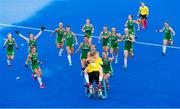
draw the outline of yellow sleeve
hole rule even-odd
[[[98,63],[101,65],[103,65],[103,62],[101,58],[99,57],[98,59]]]
[[[149,9],[146,5],[147,11],[147,16],[149,13]]]

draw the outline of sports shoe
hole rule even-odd
[[[33,76],[35,75],[33,73],[32,76],[33,80],[37,80],[37,78]]]
[[[45,88],[45,85],[43,84],[39,86],[41,87],[39,88]]]
[[[87,84],[84,86],[89,87],[92,85],[90,83],[85,83]]]

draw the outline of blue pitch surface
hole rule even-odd
[[[14,34],[14,30],[20,30],[22,34],[27,36],[29,31],[38,34],[38,31],[17,28],[5,27],[1,26],[0,35],[1,40],[0,45],[8,32],[12,32],[18,44],[20,49],[15,51],[15,59],[12,68],[8,68],[6,62],[5,48],[0,48],[0,107],[78,107],[143,107],[180,107],[180,74],[179,69],[180,65],[179,62],[180,50],[168,48],[167,51],[167,56],[163,57],[161,53],[161,47],[136,44],[134,46],[135,57],[132,59],[128,58],[128,70],[126,71],[122,70],[123,62],[123,43],[119,44],[119,64],[113,64],[114,75],[110,80],[111,89],[106,100],[90,99],[85,96],[83,78],[80,74],[80,53],[75,54],[72,56],[73,66],[69,68],[67,57],[65,51],[62,57],[58,57],[58,52],[55,43],[55,38],[50,38],[50,32],[44,32],[39,38],[37,42],[38,46],[39,57],[44,63],[41,67],[43,74],[43,80],[46,85],[46,89],[39,89],[37,81],[33,81],[31,77],[32,72],[31,72],[30,68],[25,68],[24,65],[27,54],[27,43],[18,36]],[[58,25],[59,21],[63,21],[64,25],[70,24],[72,29],[75,33],[81,33],[81,27],[85,22],[85,18],[91,18],[91,22],[95,27],[95,31],[94,35],[99,35],[104,24],[108,24],[109,28],[113,27],[117,27],[117,31],[123,34],[124,24],[127,18],[128,14],[132,14],[136,17],[140,0],[70,0],[66,1],[58,0],[56,1],[52,1],[47,5],[26,19],[14,24],[15,25],[19,25],[39,28],[42,24],[48,29],[54,30]],[[158,44],[162,44],[163,33],[155,33],[155,30],[163,27],[163,22],[168,21],[176,32],[175,43],[173,46],[180,46],[180,40],[179,36],[180,26],[180,14],[175,12],[179,10],[179,0],[144,0],[150,9],[150,14],[148,20],[148,28],[139,32],[137,30],[138,41]],[[92,42],[97,45],[97,50],[102,51],[101,44],[98,44],[95,37]],[[17,13],[17,17],[22,15],[18,11],[14,10],[9,12]],[[77,36],[79,43],[83,41],[83,36]],[[29,1],[27,7],[32,7],[33,3]],[[24,0],[13,3],[13,4],[19,6],[19,3]],[[8,23],[4,18],[0,23]],[[7,8],[2,11],[7,11],[9,9]],[[2,0],[0,4],[6,2]],[[1,15],[2,19],[5,12]],[[16,80],[19,75],[20,79]],[[24,43],[24,47],[20,45]],[[74,47],[77,49],[78,45]]]

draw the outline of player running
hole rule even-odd
[[[90,25],[90,19],[88,18],[86,19],[86,23],[82,28],[82,30],[85,34],[86,35],[88,36],[89,42],[90,44],[92,41],[92,35],[94,32],[94,27],[91,23]]]
[[[18,51],[18,47],[16,42],[14,38],[13,38],[11,33],[8,33],[7,38],[4,43],[3,46],[5,48],[7,44],[6,52],[7,58],[7,65],[10,66],[11,66],[11,60],[15,59],[14,58],[14,45],[17,49]]]
[[[117,41],[119,37],[121,39],[122,38],[121,34],[120,34],[116,32],[116,28],[114,26],[112,29],[112,33],[111,31],[109,38],[110,38],[110,53],[112,56],[113,59],[114,57],[114,53],[113,55],[115,49],[115,62],[117,65],[118,61],[118,42]]]
[[[133,16],[132,15],[128,15],[128,19],[125,24],[125,27],[127,27],[129,31],[129,34],[133,35],[135,38],[135,25],[133,24],[139,24],[139,22],[134,20],[133,21]],[[138,29],[140,29],[139,26]]]
[[[59,56],[63,56],[62,55],[64,48],[64,41],[63,39],[62,41],[65,30],[63,27],[63,23],[61,21],[59,24],[59,28],[55,29],[53,33],[51,34],[51,38],[54,34],[55,33],[57,33],[56,40],[56,45],[59,50]]]
[[[108,58],[107,52],[103,51],[102,55],[103,59],[102,57],[103,65],[103,67],[104,79],[106,83],[106,87],[108,91],[109,89],[109,85],[108,80],[113,74],[113,72],[111,62],[115,59],[111,58]]]
[[[134,56],[133,49],[133,43],[135,40],[133,36],[134,35],[129,34],[128,28],[125,28],[124,30],[125,34],[121,40],[118,40],[118,42],[124,41],[124,64],[123,68],[126,69],[127,69],[127,60],[129,54],[132,58]]]
[[[69,24],[68,26],[67,24],[65,32],[63,36],[63,39],[61,40],[65,40],[65,42],[67,53],[67,57],[69,62],[69,66],[72,66],[71,53],[73,54],[74,52],[74,42],[73,37],[75,39],[76,43],[76,45],[78,45],[78,41],[75,34],[72,32],[71,31]]]
[[[171,28],[173,27],[170,27],[168,22],[165,22],[164,25],[163,29],[159,30],[156,30],[156,32],[164,32],[163,45],[162,52],[164,57],[166,54],[166,49],[167,45],[172,45],[174,43],[173,36],[175,36],[175,31]]]
[[[27,41],[27,42],[29,45],[28,52],[32,51],[30,49],[31,47],[35,47],[37,52],[37,48],[36,41],[45,29],[45,27],[41,27],[41,29],[37,35],[35,36],[31,33],[29,33],[29,38],[26,37],[21,34],[20,33],[19,31],[15,31],[17,35],[18,35],[26,41]]]
[[[80,57],[81,59],[81,69],[83,73],[85,68],[87,56],[89,51],[90,51],[91,44],[89,43],[88,36],[84,36],[84,42],[81,43],[79,47],[76,51],[76,52],[80,51],[81,48],[82,50],[82,52]]]
[[[30,46],[30,52],[25,63],[26,68],[27,67],[29,62],[30,62],[31,69],[33,73],[32,76],[35,81],[37,79],[39,83],[40,87],[41,88],[45,88],[45,86],[42,82],[41,76],[42,78],[42,73],[41,69],[39,65],[39,61],[37,55],[36,47],[32,46],[31,48]]]
[[[141,2],[141,6],[140,6],[138,14],[139,18],[139,22],[143,23],[142,24],[142,28],[144,29],[147,28],[147,18],[149,13],[149,9],[147,6],[146,7],[144,2]],[[139,23],[139,28],[137,29],[140,29],[140,25]]]
[[[109,33],[108,28],[106,24],[103,28],[103,30],[100,34],[99,41],[99,43],[102,38],[102,42],[103,50],[104,51],[108,53],[109,45],[109,41],[110,31]]]

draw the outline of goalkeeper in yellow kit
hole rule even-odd
[[[139,22],[143,23],[142,24],[142,28],[144,29],[147,28],[147,18],[149,13],[149,9],[146,5],[145,7],[145,3],[141,2],[141,6],[140,6],[138,14],[139,18]],[[140,29],[140,24],[139,27]]]
[[[91,45],[91,50],[88,54],[87,62],[87,66],[85,70],[84,69],[84,74],[86,82],[86,86],[89,87],[92,85],[94,80],[96,81],[96,85],[97,83],[99,90],[102,86],[102,84],[101,83],[103,79],[103,74],[102,67],[103,63],[101,58],[99,56],[99,52],[96,51],[96,47],[95,45]]]

